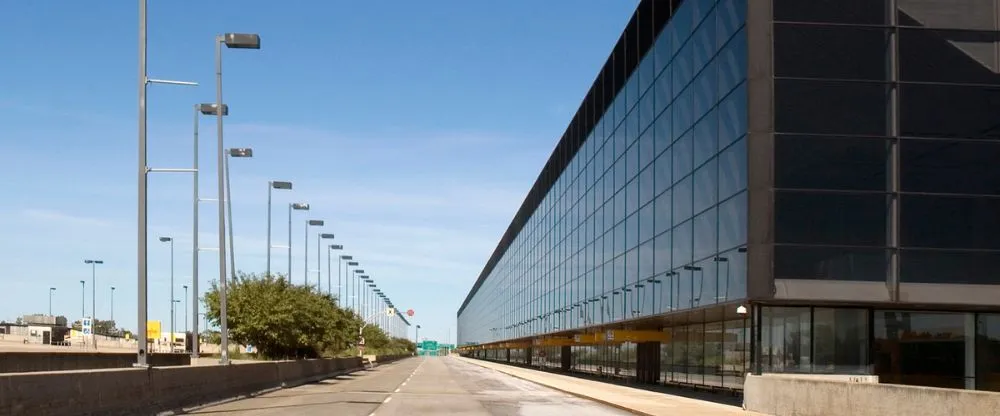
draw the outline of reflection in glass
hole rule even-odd
[[[967,334],[966,320],[973,316],[962,314],[910,312],[903,311],[875,311],[874,324],[874,350],[875,372],[882,383],[905,384],[949,388],[964,388],[966,384],[963,370],[965,367]]]

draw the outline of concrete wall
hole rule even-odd
[[[1000,415],[1000,393],[887,384],[878,384],[837,381],[775,375],[748,376],[744,385],[744,407],[749,410],[777,416],[850,415],[854,416],[935,415]]]
[[[121,368],[130,368],[136,361],[136,354],[132,353],[59,352],[0,352],[0,373],[10,373],[96,369]],[[150,363],[154,366],[183,366],[190,365],[190,356],[186,354],[154,354],[149,356]]]
[[[289,387],[361,367],[360,358],[331,359],[250,363],[225,366],[171,367],[140,369],[114,369],[83,371],[6,374],[0,375],[0,415],[43,415],[48,416],[86,414],[116,415],[149,414],[182,409],[281,387]]]

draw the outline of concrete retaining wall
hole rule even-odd
[[[141,369],[106,369],[102,370],[0,374],[0,415],[66,415],[89,414],[114,415],[155,414],[159,412],[187,408],[216,401],[243,396],[274,388],[289,387],[361,367],[360,358],[331,359],[249,363],[224,366],[169,367]]]
[[[399,360],[405,358],[411,357],[413,355],[381,355],[379,356],[374,356],[374,362],[379,363],[387,363]]]
[[[10,373],[96,369],[121,368],[131,368],[136,361],[136,353],[63,352],[0,352],[0,373]],[[148,356],[149,362],[154,366],[183,366],[190,365],[190,356],[186,354],[153,354]]]
[[[748,376],[744,385],[744,407],[748,410],[779,416],[803,416],[850,415],[854,416],[933,415],[1000,415],[1000,393],[978,391],[886,384],[879,384],[824,380],[776,375]]]

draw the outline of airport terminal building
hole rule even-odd
[[[877,374],[881,382],[1000,391],[1000,3],[990,0],[643,0],[458,312],[458,335],[463,354],[494,360],[659,383],[741,389],[745,372]]]

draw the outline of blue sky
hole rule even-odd
[[[274,244],[284,244],[287,234],[287,203],[301,201],[313,205],[307,218],[322,219],[337,238],[400,309],[415,309],[422,336],[446,341],[454,330],[456,312],[608,54],[637,2],[616,0],[392,1],[199,2],[149,1],[149,77],[200,82],[198,87],[151,85],[147,96],[150,167],[190,167],[193,103],[215,101],[213,36],[222,32],[260,32],[262,50],[224,50],[224,100],[232,108],[225,127],[226,147],[253,147],[254,158],[233,161],[231,167],[237,269],[263,272],[266,258],[266,181],[292,180],[295,190],[274,192]],[[52,312],[78,319],[81,305],[80,279],[87,279],[87,314],[90,310],[90,271],[83,258],[104,259],[97,278],[97,317],[108,317],[110,286],[116,286],[115,319],[128,329],[136,325],[137,6],[135,1],[73,2],[0,2],[0,168],[6,183],[0,209],[0,252],[2,256],[0,319],[11,320],[24,313],[48,312],[48,287],[56,287]],[[177,297],[191,276],[191,178],[189,174],[152,174],[149,183],[149,318],[169,322],[169,248],[155,238],[170,235],[176,239],[175,270]],[[202,118],[202,198],[215,198],[214,120]],[[200,237],[203,246],[217,247],[215,204],[202,204]],[[307,215],[296,215],[293,226],[293,280],[302,278],[302,227]],[[217,254],[203,251],[200,268],[202,288],[218,276]],[[284,250],[273,250],[272,268],[281,272],[288,266]]]

